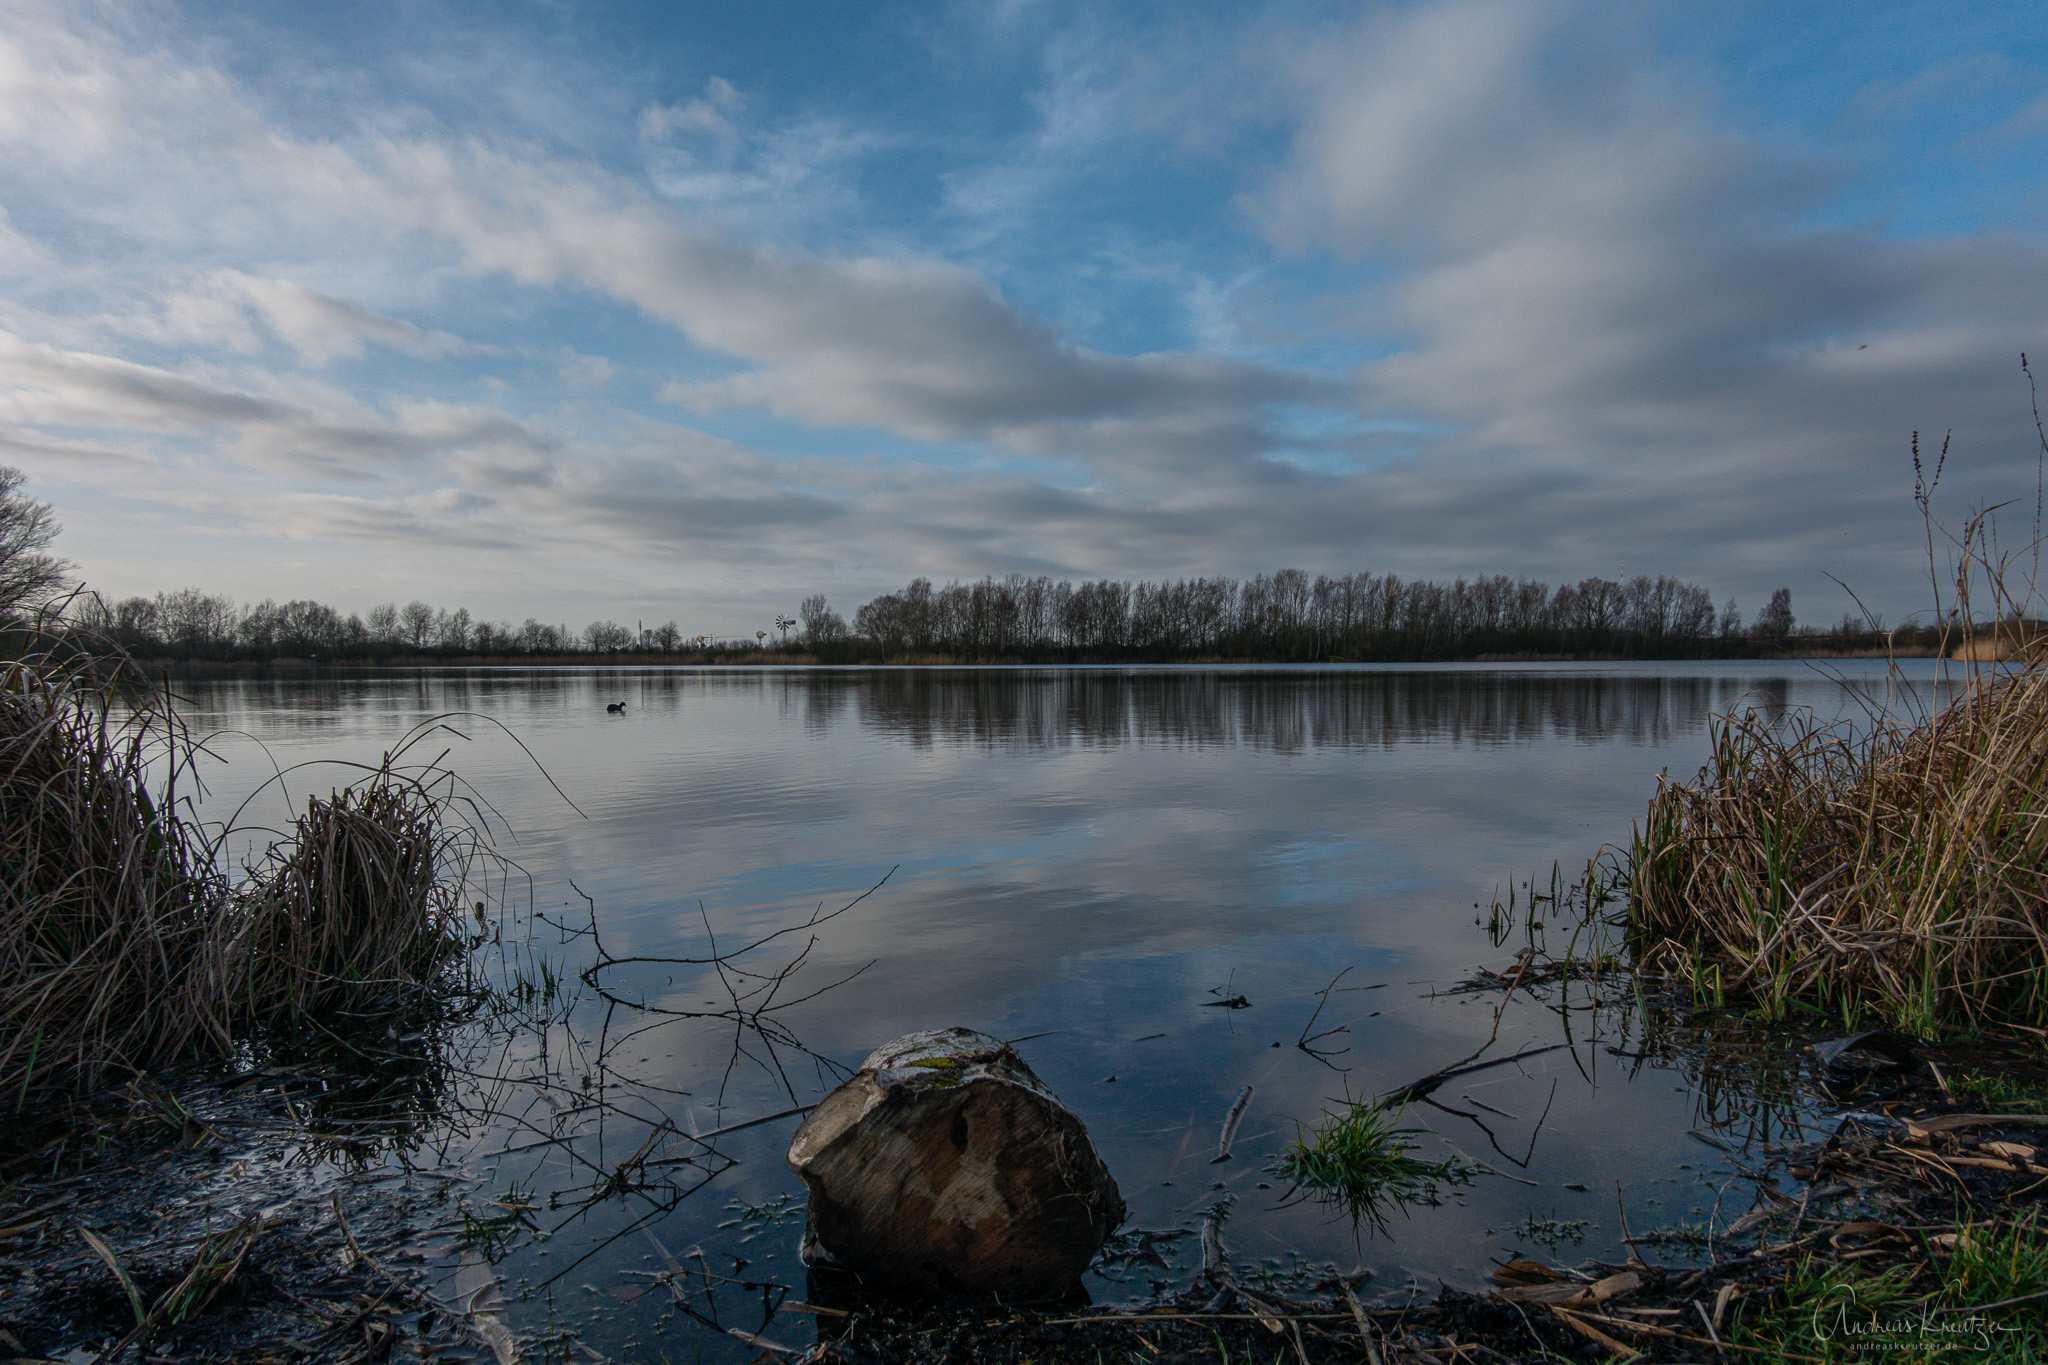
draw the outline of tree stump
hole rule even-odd
[[[941,1294],[1024,1301],[1055,1298],[1072,1288],[1126,1210],[1119,1191],[1078,1118],[1054,1097],[1007,1044],[965,1028],[909,1034],[874,1051],[858,1073],[816,1106],[792,1139],[786,1159],[808,1186],[809,1200],[802,1256],[805,1264],[849,1270],[868,1282]]]

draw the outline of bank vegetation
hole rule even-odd
[[[481,662],[898,663],[1370,662],[1538,658],[1705,658],[1933,651],[1939,630],[1847,617],[1827,629],[1797,626],[1785,589],[1747,620],[1732,599],[1717,608],[1708,589],[1666,576],[1583,580],[1559,586],[1499,575],[1443,582],[1369,573],[1315,576],[1289,569],[1244,579],[1209,577],[1158,582],[1013,576],[935,585],[923,578],[864,603],[848,622],[821,594],[755,631],[691,634],[673,620],[654,627],[599,620],[578,629],[529,618],[516,627],[415,601],[383,604],[357,616],[311,600],[245,605],[195,589],[109,601],[81,596],[67,616],[139,658],[194,663],[290,660],[368,664]]]
[[[105,656],[81,656],[68,639],[0,666],[0,1093],[0,1109],[16,1114],[194,1056],[224,1056],[276,1029],[334,1030],[430,1002],[464,961],[465,892],[484,851],[447,772],[406,765],[405,746],[315,798],[247,866],[230,866],[228,839],[249,840],[254,832],[201,824],[192,813],[194,743],[164,696]]]

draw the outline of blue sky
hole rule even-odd
[[[0,2],[0,452],[65,519],[61,548],[113,595],[193,584],[248,600],[312,596],[349,610],[413,596],[495,617],[678,619],[691,633],[740,630],[819,591],[844,610],[913,576],[1243,574],[1281,567],[1421,575],[1678,573],[1754,608],[1783,583],[1806,620],[1840,615],[1842,578],[1895,620],[1927,601],[1908,435],[1955,432],[1940,512],[2011,498],[2008,542],[2031,530],[2039,455],[2019,353],[2048,350],[2048,51],[2038,10],[2016,5],[1183,4],[152,4]]]

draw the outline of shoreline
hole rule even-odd
[[[808,655],[764,651],[712,656],[651,654],[526,656],[522,655],[408,656],[385,659],[320,660],[290,657],[263,660],[137,659],[133,665],[147,677],[187,681],[334,677],[496,669],[607,672],[654,669],[751,670],[781,671],[887,669],[1168,669],[1190,671],[1213,669],[1367,670],[1380,667],[1425,668],[1434,666],[1584,664],[1829,663],[1881,659],[1939,659],[1934,650],[1849,650],[1831,651],[1656,657],[1560,654],[1473,655],[1450,658],[1420,658],[1285,660],[1215,657],[1172,659],[977,658],[936,655],[907,655],[875,660],[831,661]]]

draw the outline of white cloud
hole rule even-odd
[[[730,120],[744,102],[732,82],[715,75],[708,79],[701,95],[673,105],[650,103],[641,111],[638,127],[641,141],[649,143],[665,142],[679,132],[708,135],[721,140],[737,138],[737,131]]]
[[[261,277],[223,268],[168,296],[155,312],[107,318],[106,325],[115,331],[160,343],[190,342],[222,346],[246,355],[260,351],[264,332],[282,342],[315,367],[360,357],[369,343],[419,358],[430,359],[476,350],[457,336],[387,317],[283,279]]]
[[[567,350],[558,367],[558,373],[565,382],[584,387],[601,388],[610,383],[615,371],[611,362],[603,356],[587,355]]]
[[[694,227],[630,186],[582,167],[480,147],[417,142],[379,145],[373,162],[345,161],[334,148],[303,148],[278,142],[266,151],[306,194],[331,195],[335,210],[369,215],[387,231],[395,219],[431,231],[463,252],[471,267],[535,285],[578,283],[665,320],[700,347],[755,363],[755,369],[729,379],[671,385],[664,396],[698,410],[747,405],[819,425],[876,426],[920,440],[983,439],[1029,454],[1091,455],[1098,430],[1115,429],[1117,446],[1131,450],[1147,420],[1160,424],[1150,458],[1167,460],[1191,428],[1243,437],[1235,453],[1248,457],[1263,445],[1259,407],[1273,401],[1328,401],[1328,384],[1250,363],[1190,354],[1108,356],[1068,343],[1050,326],[1008,305],[979,275],[941,261],[872,257],[840,258],[729,239]]]
[[[1963,497],[2004,496],[2035,467],[2015,368],[2019,351],[2040,345],[2048,304],[2048,247],[2035,238],[1899,243],[1869,230],[1808,225],[1828,178],[1715,127],[1685,83],[1609,24],[1611,12],[1508,0],[1463,0],[1386,15],[1297,55],[1303,118],[1284,166],[1250,207],[1286,246],[1400,265],[1369,325],[1406,343],[1359,373],[1368,412],[1444,423],[1448,432],[1373,481],[1384,495],[1445,503],[1425,487],[1481,479],[1518,498],[1527,528],[1508,541],[1520,555],[1547,536],[1546,523],[1595,524],[1635,563],[1677,564],[1697,573],[1745,559],[1827,565],[1853,579],[1872,542],[1909,543],[1912,513],[1903,450],[1912,429],[1955,426],[1969,455]],[[1473,526],[1432,513],[1467,545]],[[1856,528],[1846,546],[1831,527]]]

